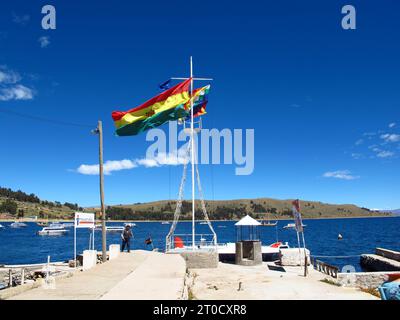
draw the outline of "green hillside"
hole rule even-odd
[[[46,219],[70,219],[75,211],[81,209],[77,204],[69,203],[64,203],[41,200],[34,194],[27,194],[19,190],[18,191],[14,191],[8,188],[0,188],[0,218],[4,219],[25,218],[23,217],[35,216]]]
[[[71,219],[75,211],[100,212],[99,208],[93,207],[84,209],[73,203],[64,203],[41,200],[35,195],[0,187],[0,218],[6,218],[10,219],[34,216],[45,219]],[[206,208],[211,220],[219,220],[238,219],[248,214],[258,219],[286,219],[292,217],[292,200],[281,200],[266,198],[249,199],[206,201]],[[107,206],[106,211],[108,219],[117,220],[172,220],[177,201],[167,200],[153,202]],[[303,218],[353,217],[384,216],[392,215],[390,213],[373,211],[350,204],[330,204],[306,200],[300,201]],[[181,219],[191,219],[191,201],[183,201]],[[199,201],[196,201],[196,219],[203,219]]]
[[[281,200],[266,198],[259,198],[257,199],[244,199],[232,200],[206,201],[206,207],[211,219],[218,220],[233,219],[237,219],[247,214],[249,214],[258,219],[286,219],[292,217],[292,200]],[[166,200],[146,203],[137,203],[129,205],[120,205],[108,206],[106,211],[109,219],[120,220],[128,219],[143,220],[171,220],[176,206],[176,201],[171,201]],[[342,204],[338,205],[312,201],[300,201],[302,214],[304,218],[352,217],[387,216],[391,214],[373,211],[350,204]],[[191,219],[191,201],[183,201],[181,219]],[[200,204],[197,200],[196,205],[196,217],[202,220],[202,214],[200,208]],[[88,210],[93,210],[98,211],[100,208],[88,208]]]

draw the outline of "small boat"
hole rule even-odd
[[[209,224],[205,221],[203,221],[198,224],[203,225]]]
[[[267,213],[267,221],[264,220],[259,223],[261,223],[260,227],[261,226],[269,227],[276,226],[278,222],[276,221],[274,222],[270,221],[269,217],[269,213]]]
[[[276,226],[278,222],[277,221],[273,222],[269,221],[261,221],[261,225],[259,226],[264,226],[269,227]]]
[[[295,223],[288,223],[287,225],[282,228],[286,229],[295,229],[296,227]],[[303,228],[307,226],[304,224],[302,224]]]
[[[42,228],[42,230],[38,231],[37,234],[42,236],[43,235],[49,235],[47,236],[56,235],[63,235],[68,232],[61,224],[56,224],[54,223],[50,225],[50,226]]]
[[[343,238],[343,237],[339,232],[338,236],[338,240],[342,240]]]
[[[74,227],[74,223],[55,223],[61,225],[65,228],[70,228]],[[52,225],[51,223],[50,226]]]
[[[13,228],[22,228],[27,227],[27,224],[21,222],[17,222],[17,221],[15,222],[10,224],[10,227]]]
[[[161,224],[165,225],[169,225],[171,223],[168,221],[162,221]]]
[[[133,227],[136,227],[136,224],[135,223],[127,222],[129,223],[124,223],[125,228],[127,226]]]
[[[0,224],[0,229],[5,228],[4,226]]]
[[[49,224],[48,222],[37,222],[37,225],[42,227],[46,227],[50,225]]]
[[[115,233],[120,233],[124,231],[125,227],[123,226],[106,226],[106,232]],[[100,231],[102,230],[102,226],[100,225],[96,225],[95,230],[96,231]]]

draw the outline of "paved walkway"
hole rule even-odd
[[[186,265],[182,257],[178,255],[167,255],[160,253],[139,250],[135,250],[130,253],[122,253],[115,259],[104,264],[100,264],[89,270],[84,272],[77,272],[72,277],[57,280],[55,289],[38,288],[32,289],[10,298],[14,300],[53,300],[66,299],[70,300],[121,299],[178,299],[181,297],[186,269]]]
[[[303,268],[295,267],[284,267],[284,272],[269,269],[267,263],[257,266],[248,267],[231,264],[219,263],[218,269],[191,269],[191,272],[195,274],[194,283],[191,291],[196,299],[205,300],[209,299],[256,300],[260,299],[265,300],[282,300],[280,299],[298,300],[377,300],[375,296],[361,291],[357,289],[340,287],[319,281],[325,278],[325,275],[316,271],[309,267],[309,274],[306,279],[302,276]]]

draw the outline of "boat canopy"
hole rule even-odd
[[[261,224],[261,223],[248,215],[246,215],[246,216],[236,223],[235,222],[235,226],[260,226]]]

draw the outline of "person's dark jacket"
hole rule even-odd
[[[125,228],[125,229],[122,234],[123,235],[121,235],[124,240],[130,240],[131,237],[133,237],[133,234],[130,228]]]

